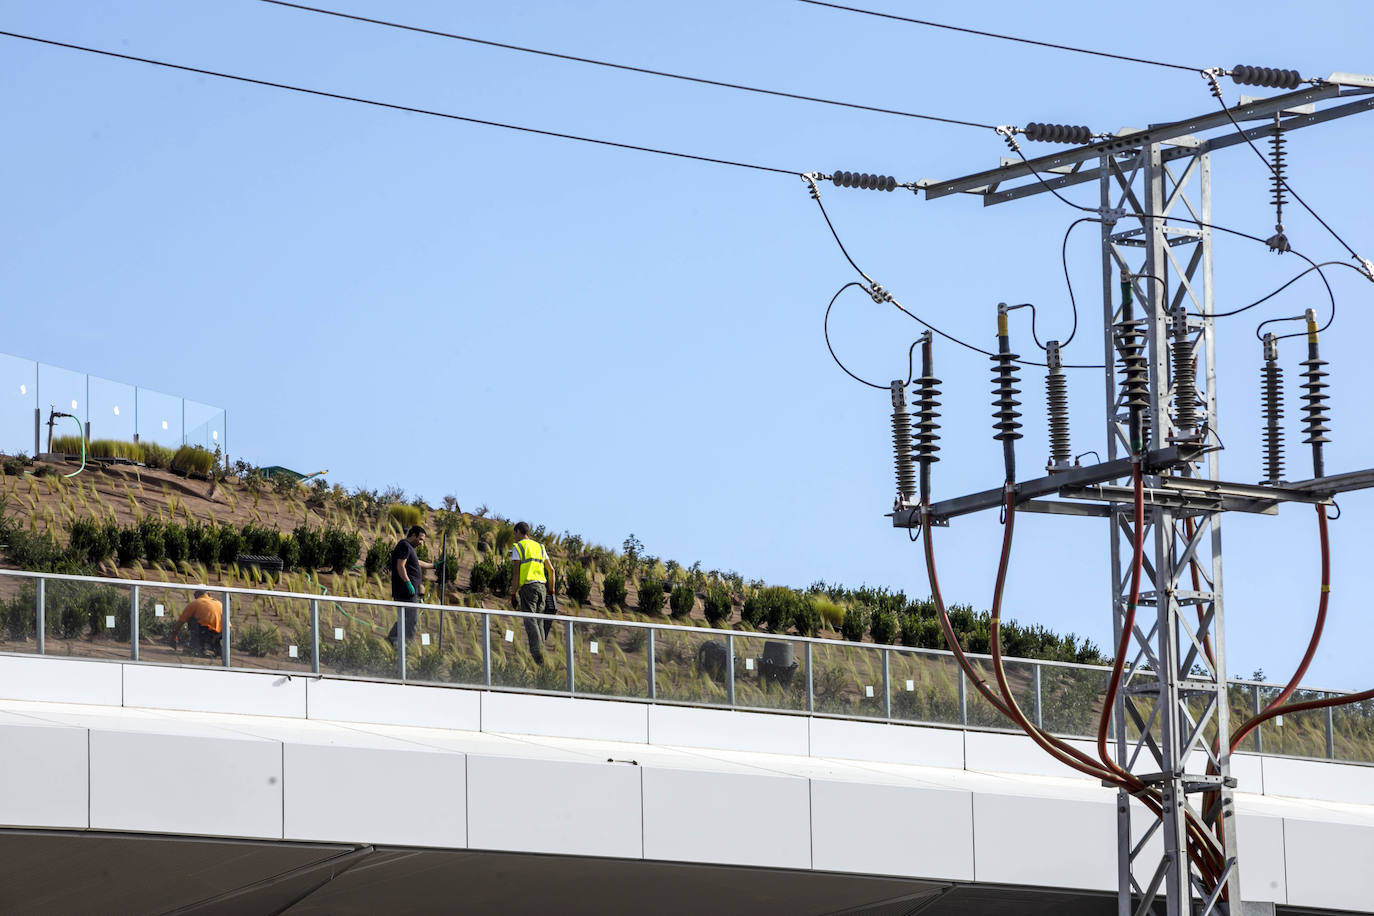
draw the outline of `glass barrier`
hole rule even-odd
[[[37,618],[38,580],[32,578],[5,576],[0,578],[0,652],[37,653]]]
[[[554,692],[567,692],[569,688],[567,674],[566,651],[567,630],[571,622],[567,619],[559,620],[555,617],[529,618],[505,614],[490,614],[492,686],[532,689]]]
[[[575,622],[570,619],[565,622],[572,632],[574,652],[574,687],[576,693],[600,696],[649,698],[648,628],[606,622]]]
[[[655,693],[657,698],[667,701],[697,704],[723,705],[728,702],[729,653],[726,632],[702,627],[692,631],[663,630],[654,632]]]
[[[41,363],[38,368],[38,390],[42,424],[41,435],[41,447],[44,452],[48,450],[49,429],[48,422],[51,410],[72,414],[77,418],[77,422],[67,419],[58,418],[51,428],[53,438],[79,436],[84,433],[84,424],[89,418],[87,399],[87,379],[84,374]]]
[[[224,447],[226,414],[223,409],[189,400],[184,400],[184,419],[185,425],[184,440],[185,444],[201,447],[212,452],[218,447]]]
[[[1374,763],[1374,699],[1338,706],[1331,709],[1334,755],[1335,759],[1344,761]]]
[[[169,664],[217,666],[222,665],[221,645],[218,634],[199,630],[191,626],[191,616],[177,632],[176,645],[172,644],[171,637],[177,623],[198,589],[193,587],[178,588],[139,585],[139,657],[141,661]],[[207,597],[219,604],[222,616],[225,593],[210,590]],[[231,615],[235,608],[232,595],[230,605]]]
[[[885,700],[882,669],[883,651],[876,647],[853,643],[823,642],[813,644],[813,676],[814,708],[816,712],[872,717],[883,717]]]
[[[182,399],[140,387],[137,391],[137,430],[141,442],[150,442],[174,449],[182,445]]]
[[[1262,746],[1264,753],[1323,758],[1327,756],[1325,710],[1318,709],[1274,717],[1263,723]],[[1295,690],[1288,702],[1299,702],[1316,699],[1322,699],[1330,695],[1314,691]],[[1261,704],[1266,704],[1281,692],[1279,687],[1260,687]]]
[[[805,711],[807,709],[805,644],[771,637],[736,634],[734,638],[735,666],[735,706],[740,707]]]
[[[396,608],[392,606],[364,604],[322,596],[318,601],[320,624],[320,656],[319,669],[321,673],[371,677],[390,680],[399,678],[397,651],[391,639],[397,621]]]
[[[1096,737],[1110,672],[1102,669],[1040,665],[1041,688],[1040,693],[1042,727],[1053,734],[1076,737]]]
[[[1023,714],[1032,722],[1036,722],[1036,710],[1034,686],[1034,664],[1029,662],[1004,659],[1004,669],[1011,693]],[[966,692],[969,725],[988,728],[1013,729],[1019,727],[988,702],[971,682]],[[970,665],[983,679],[995,696],[1001,696],[991,659],[969,657]]]
[[[890,667],[892,698],[892,717],[898,719],[943,724],[960,724],[962,720],[959,696],[960,670],[954,656],[922,652],[918,650],[894,650],[890,654]]]
[[[482,613],[444,609],[420,608],[418,616],[416,633],[407,646],[407,682],[414,682],[477,686],[485,685],[485,672],[482,649],[482,629],[484,618]]]
[[[311,650],[310,599],[283,597],[269,593],[255,594],[237,594],[230,595],[231,665],[236,668],[259,668],[306,673],[312,671]]]
[[[101,658],[124,661],[130,659],[130,630],[131,586],[55,580],[45,582],[45,655]]]
[[[22,453],[31,457],[34,453],[34,410],[39,407],[38,390],[38,368],[35,362],[0,353],[0,452],[11,455]]]
[[[1242,724],[1255,715],[1258,710],[1257,701],[1257,689],[1254,685],[1230,684],[1228,688],[1230,726],[1233,733]],[[1254,730],[1237,746],[1236,751],[1242,753],[1254,753],[1259,751],[1259,732],[1263,726]]]
[[[90,375],[89,416],[91,440],[112,440],[132,443],[135,433],[135,387]]]

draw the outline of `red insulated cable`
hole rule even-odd
[[[1134,524],[1131,586],[1124,619],[1106,694],[1100,716],[1097,738],[1098,755],[1105,765],[1117,772],[1125,772],[1108,756],[1106,744],[1110,719],[1120,685],[1133,634],[1136,611],[1140,592],[1143,561],[1144,517],[1143,472],[1140,460],[1133,462],[1133,518]]]

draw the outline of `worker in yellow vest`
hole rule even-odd
[[[511,586],[511,606],[525,613],[538,614],[544,612],[556,585],[554,569],[543,546],[529,537],[529,525],[522,520],[513,527],[518,540],[510,551],[513,564]],[[543,642],[551,623],[542,627],[540,619],[529,617],[522,619],[532,655],[537,664],[543,664]]]

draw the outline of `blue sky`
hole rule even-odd
[[[820,327],[826,301],[852,275],[798,178],[621,151],[382,110],[3,39],[0,84],[8,140],[1,147],[0,283],[7,311],[3,351],[228,407],[232,452],[257,463],[321,469],[346,486],[401,486],[436,503],[445,495],[615,545],[634,531],[653,554],[801,587],[817,578],[927,592],[918,551],[883,518],[892,496],[887,395],[852,383],[828,358]],[[4,30],[413,106],[789,169],[888,172],[903,180],[950,177],[994,166],[1005,150],[993,133],[686,84],[394,31],[244,0],[104,3],[0,1]],[[1109,131],[1209,111],[1214,103],[1197,75],[946,33],[787,2],[667,4],[338,0],[332,8],[463,34],[741,83],[990,123],[1069,122]],[[824,186],[825,201],[853,256],[908,307],[961,337],[991,345],[997,301],[1037,302],[1045,336],[1064,337],[1069,320],[1058,246],[1074,212],[1048,197],[985,209],[974,199],[927,200]],[[1283,20],[1201,4],[1183,21],[1071,3],[1044,15],[1023,4],[889,3],[876,9],[1196,65],[1293,67],[1308,75],[1372,71],[1369,4],[1327,3],[1319,16]],[[1225,528],[1229,669],[1281,679],[1297,660],[1315,607],[1317,554],[1313,512],[1289,507],[1276,518],[1227,517]],[[1110,643],[1106,522],[1022,515],[1006,603],[1014,616]],[[1290,139],[1292,185],[1363,254],[1374,256],[1368,156],[1374,113],[1299,132]],[[944,344],[936,349],[947,414],[935,492],[946,497],[1000,483],[986,360]],[[1307,681],[1327,687],[1364,688],[1371,631],[1360,590],[1374,496],[1350,494],[1333,529],[1333,604],[1327,639]],[[1361,373],[1373,286],[1346,270],[1332,276],[1341,312],[1325,344],[1333,386],[1332,472],[1371,464]],[[1259,346],[1249,314],[1219,331],[1225,478],[1259,480]],[[832,341],[852,369],[879,382],[903,374],[915,324],[851,292],[835,307]],[[940,530],[941,581],[948,598],[987,607],[1000,533],[995,515]],[[1263,236],[1273,231],[1264,169],[1246,148],[1214,156],[1215,221]],[[1225,239],[1215,245],[1219,308],[1251,300],[1296,274],[1298,261]],[[1083,323],[1069,356],[1089,362],[1101,354],[1096,231],[1086,227],[1069,247]],[[1074,449],[1102,449],[1101,376],[1072,376]],[[1045,458],[1040,374],[1029,370],[1024,469]],[[1313,258],[1342,258],[1345,252],[1292,205],[1288,235]],[[1298,348],[1288,343],[1290,468],[1308,476],[1296,429]],[[1311,277],[1274,302],[1263,318],[1325,307]]]

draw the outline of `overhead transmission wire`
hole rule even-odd
[[[995,129],[994,125],[968,120],[888,108],[765,88],[619,63],[593,58],[518,45],[375,18],[281,0],[261,0],[261,2],[311,13],[484,46],[595,66],[758,94],[960,126],[984,129]]]
[[[1065,44],[1039,40],[942,23],[818,0],[798,0],[809,5],[822,7],[961,33],[1082,54],[1153,66],[1200,73],[1203,68],[1153,59],[1089,49]]]
[[[794,176],[802,173],[796,170],[688,153],[525,126],[354,96],[153,59],[8,31],[0,30],[1,36],[189,73],[365,105],[379,108],[473,124],[633,151],[770,173]]]

